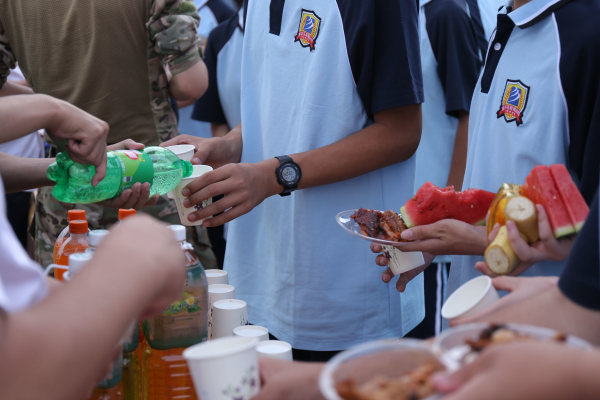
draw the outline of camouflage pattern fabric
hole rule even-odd
[[[35,228],[35,260],[45,268],[52,263],[54,245],[58,236],[67,225],[67,211],[71,209],[84,209],[90,230],[109,228],[118,221],[118,210],[96,204],[77,205],[59,202],[51,194],[52,187],[39,188],[35,208],[35,216],[32,228]],[[218,268],[216,259],[211,247],[206,228],[201,227],[187,227],[187,241],[193,245],[196,254],[205,269],[213,269]],[[148,214],[168,224],[181,224],[174,201],[162,196],[156,205],[144,208],[141,212]],[[132,253],[144,249],[131,249]]]
[[[3,26],[0,21],[0,89],[6,84],[7,78],[10,73],[10,69],[14,69],[16,66],[16,59],[11,47],[9,43]]]
[[[168,65],[171,74],[175,75],[185,71],[198,63],[201,59],[201,55],[196,34],[200,19],[195,6],[192,2],[177,0],[156,0],[151,11],[152,16],[146,25],[149,33],[149,45],[148,52],[151,98],[151,104],[160,142],[174,138],[178,134],[176,117],[169,103],[168,94],[168,81],[164,65]]]

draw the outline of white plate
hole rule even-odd
[[[349,210],[341,212],[336,216],[336,220],[341,227],[348,232],[356,236],[369,241],[384,245],[388,245],[397,247],[402,246],[416,242],[417,241],[407,242],[398,242],[374,238],[365,235],[361,232],[361,228],[351,216],[359,210]]]

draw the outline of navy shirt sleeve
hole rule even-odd
[[[219,24],[229,19],[233,15],[237,12],[227,4],[221,0],[209,0],[205,6],[209,7],[216,19]]]
[[[209,82],[209,87],[203,96],[195,102],[192,115],[192,119],[204,122],[217,123],[227,123],[226,119],[219,96],[217,74],[217,66],[219,53],[230,39],[239,25],[239,19],[236,13],[226,21],[218,25],[209,35],[204,61],[208,70]]]
[[[344,27],[348,55],[357,89],[368,115],[372,120],[375,113],[394,108],[424,102],[419,44],[417,4],[415,0],[383,1],[369,1],[359,0],[351,1],[337,0]]]
[[[598,194],[597,192],[590,208],[590,213],[582,229],[579,233],[571,252],[567,264],[559,281],[559,287],[563,294],[572,301],[584,307],[600,311],[600,263],[599,228],[599,211]]]
[[[433,0],[423,7],[425,15],[426,29],[437,64],[437,72],[445,94],[446,106],[446,113],[457,118],[460,111],[469,111],[471,101],[481,68],[482,64],[478,42],[477,28],[468,14],[464,0]]]
[[[600,166],[600,24],[600,1],[571,1],[554,12],[559,32],[561,49],[560,74],[563,89],[568,111],[568,125],[570,138],[569,153],[569,168],[577,176],[582,194],[586,201],[590,203],[598,187]]]

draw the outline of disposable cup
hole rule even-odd
[[[220,300],[235,299],[235,288],[232,286],[224,284],[214,284],[208,286],[209,310],[209,338],[211,338],[212,330],[212,321],[213,307],[213,303]]]
[[[446,301],[441,311],[442,317],[451,320],[458,318],[462,318],[471,316],[485,309],[490,306],[499,299],[498,293],[492,284],[492,279],[487,276],[479,276],[469,281],[457,289]]]
[[[228,285],[229,283],[228,278],[228,274],[226,271],[217,269],[209,269],[205,271],[205,272],[208,282],[209,285],[219,284],[223,284]]]
[[[166,148],[171,151],[177,155],[179,159],[187,161],[191,161],[195,152],[195,145],[177,145],[173,146],[170,146]],[[173,191],[167,194],[169,199],[174,199]]]
[[[188,220],[188,215],[194,212],[207,207],[212,203],[212,198],[207,199],[192,207],[185,207],[183,204],[187,197],[182,195],[181,191],[191,182],[204,174],[213,170],[212,167],[204,165],[193,165],[193,172],[191,176],[186,178],[183,178],[178,185],[173,191],[177,208],[180,218],[182,224],[186,226],[196,226],[201,225],[204,219],[192,222]]]
[[[425,262],[422,252],[403,252],[394,246],[386,245],[382,245],[383,250],[382,253],[389,261],[388,265],[392,272],[395,276],[411,270],[423,265]]]
[[[267,341],[263,341],[256,345],[256,350],[258,354],[258,357],[267,358],[278,359],[288,361],[293,361],[292,346],[288,343],[283,341],[275,340],[269,340]]]
[[[233,336],[233,329],[239,326],[243,326],[248,325],[248,320],[247,303],[241,300],[227,299],[225,300],[220,300],[213,303],[212,325],[211,334],[212,334],[211,339],[215,339],[224,337]]]
[[[254,337],[258,338],[260,342],[267,341],[269,340],[269,333],[267,328],[255,325],[248,325],[244,326],[235,327],[233,331],[234,336],[247,337]]]
[[[256,395],[260,389],[260,379],[257,355],[255,348],[258,338],[228,337],[218,339],[192,346],[183,351],[183,356],[187,362],[194,385],[195,390],[198,398],[204,400],[226,400],[239,399],[248,400]]]

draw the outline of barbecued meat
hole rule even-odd
[[[398,242],[402,241],[401,236],[401,232],[407,228],[405,224],[399,215],[390,210],[383,213],[378,211],[361,208],[351,216],[361,228],[361,232],[365,235],[374,238]]]

